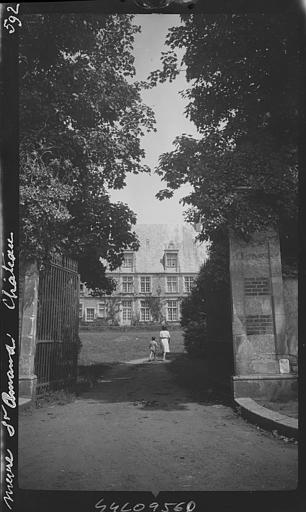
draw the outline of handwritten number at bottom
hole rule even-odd
[[[171,512],[173,509],[173,512],[192,512],[196,509],[196,504],[193,500],[187,503],[186,502],[172,503],[165,503],[162,505],[156,502],[149,503],[149,508],[151,512]],[[133,506],[127,501],[122,507],[114,502],[108,508],[106,504],[102,503],[104,501],[104,497],[95,504],[95,508],[101,512],[107,512],[108,510],[111,512],[142,512],[148,510],[145,504],[139,503]]]

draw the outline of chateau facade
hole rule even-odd
[[[80,321],[87,323],[96,323],[108,325],[134,325],[165,322],[169,324],[178,324],[180,320],[182,299],[189,294],[195,278],[200,268],[206,260],[207,255],[206,246],[195,241],[197,233],[191,225],[160,225],[140,224],[135,227],[140,243],[139,251],[124,250],[124,260],[120,268],[105,274],[116,282],[116,290],[110,295],[104,295],[100,297],[92,297],[89,290],[82,283],[80,291]]]

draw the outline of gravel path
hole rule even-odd
[[[260,431],[235,414],[230,407],[220,404],[198,402],[191,392],[178,385],[168,367],[168,363],[156,362],[148,363],[139,361],[134,364],[119,364],[105,371],[93,388],[80,396],[73,402],[62,405],[51,405],[20,415],[19,428],[19,484],[21,488],[42,489],[138,491],[189,490],[197,491],[248,490],[284,490],[295,489],[297,484],[297,446],[275,438],[271,434]]]

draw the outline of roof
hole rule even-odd
[[[178,263],[179,261],[178,271],[186,273],[198,272],[201,266],[205,261],[207,257],[207,251],[205,243],[196,242],[195,239],[197,234],[194,228],[188,224],[136,224],[135,229],[140,242],[140,247],[136,254],[136,272],[148,272],[153,273],[164,272],[163,259],[166,250],[178,251]]]

